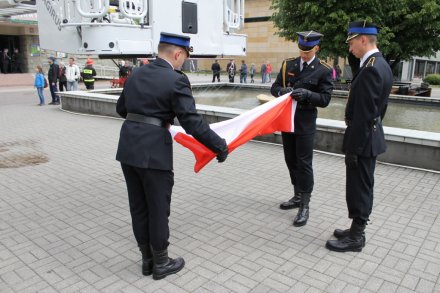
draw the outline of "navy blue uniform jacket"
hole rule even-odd
[[[374,157],[385,152],[386,147],[383,128],[381,122],[375,122],[375,118],[380,117],[382,121],[385,114],[388,102],[388,98],[393,84],[393,76],[390,67],[380,52],[376,52],[369,57],[353,78],[345,112],[345,116],[348,126],[344,134],[343,153],[360,155],[364,157]]]
[[[316,130],[317,107],[326,107],[330,102],[333,88],[331,67],[325,63],[321,62],[317,57],[301,72],[300,67],[301,58],[299,58],[285,60],[275,82],[273,84],[271,88],[271,94],[276,97],[280,96],[280,91],[283,87],[304,88],[312,91],[312,96],[309,102],[298,103],[296,111],[294,121],[295,128],[294,132],[299,135],[304,134],[313,134]]]
[[[178,119],[180,124],[187,132],[214,152],[217,153],[226,148],[225,141],[209,128],[209,126],[196,111],[194,99],[192,95],[191,86],[187,76],[180,72],[173,70],[172,66],[165,60],[159,58],[153,62],[138,68],[130,75],[118,100],[116,109],[119,115],[125,118],[129,112],[158,118],[173,125],[174,117]],[[126,120],[122,125],[116,159],[121,162],[136,167],[163,170],[173,170],[173,160],[172,137],[167,128],[154,125]]]

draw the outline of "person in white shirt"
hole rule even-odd
[[[69,64],[66,68],[67,89],[67,91],[74,91],[78,90],[78,83],[80,76],[80,72],[79,68],[75,63],[75,58],[71,57],[69,59]]]

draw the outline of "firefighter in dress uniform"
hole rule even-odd
[[[349,23],[347,42],[349,46],[349,51],[356,57],[360,59],[360,68],[353,77],[345,112],[346,129],[343,142],[343,151],[345,155],[346,173],[346,198],[348,210],[348,217],[353,220],[350,229],[336,229],[333,234],[337,239],[327,241],[326,246],[329,250],[342,252],[347,251],[361,251],[366,241],[364,230],[372,210],[373,202],[374,173],[377,155],[385,152],[386,147],[382,123],[387,107],[388,99],[393,83],[393,75],[389,65],[377,48],[377,35],[380,29],[377,25],[364,21],[358,21]]]
[[[219,162],[223,162],[229,153],[225,140],[212,131],[209,126],[196,111],[190,83],[186,75],[179,70],[188,57],[191,50],[189,37],[165,33],[161,33],[160,42],[158,48],[159,55],[155,61],[135,69],[128,78],[118,101],[116,109],[119,115],[126,119],[122,126],[116,158],[121,164],[127,187],[134,234],[143,258],[142,271],[144,275],[153,274],[153,278],[157,280],[180,271],[184,265],[184,260],[180,258],[172,259],[168,257],[169,233],[168,219],[170,214],[170,208],[172,189],[174,183],[172,138],[168,128],[176,116],[184,130],[215,153]]]
[[[297,32],[300,57],[285,60],[277,77],[271,88],[272,95],[276,97],[289,93],[298,103],[296,109],[294,121],[294,132],[283,132],[282,137],[285,160],[289,171],[295,195],[289,200],[280,204],[280,208],[284,210],[300,207],[293,222],[293,226],[302,226],[306,224],[309,217],[309,204],[314,184],[313,170],[312,166],[314,139],[316,129],[317,107],[327,107],[330,101],[333,88],[332,81],[332,67],[320,60],[316,55],[319,50],[319,44],[323,35],[314,31],[306,31],[304,32]]]

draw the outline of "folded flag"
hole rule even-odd
[[[272,133],[276,131],[290,132],[294,132],[294,115],[297,103],[292,99],[289,93],[283,96],[261,105],[240,115],[235,118],[216,123],[210,124],[210,128],[220,136],[226,140],[230,153],[241,145],[258,136]],[[194,170],[197,173],[217,155],[190,135],[186,134],[183,128],[179,126],[171,126],[170,131],[175,141],[192,151],[196,159]]]

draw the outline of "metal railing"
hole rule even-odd
[[[148,0],[121,0],[119,4],[119,7],[120,11],[125,17],[133,19],[139,19],[141,20],[147,15],[148,11]]]
[[[143,25],[149,10],[149,0],[120,0],[117,8],[114,6],[110,6],[110,0],[63,0],[65,1],[55,2],[52,5],[61,19],[67,19],[68,21],[61,24],[62,27],[75,26],[82,26],[86,25],[91,26],[95,25],[98,26],[104,25],[113,26],[138,26],[139,24]],[[91,19],[88,21],[85,19]]]
[[[226,31],[229,32],[231,28],[232,29],[241,29],[244,24],[244,0],[224,0],[224,23],[226,27]]]
[[[109,7],[109,0],[72,0],[76,5],[76,9],[81,16],[89,18],[100,18],[104,16],[108,13]],[[83,7],[87,7],[87,10],[84,10]]]
[[[99,64],[93,66],[94,70],[95,68],[96,73],[99,78],[118,78],[119,76],[119,68],[118,68],[115,66],[108,66],[98,65]],[[83,65],[78,65],[81,71],[85,66]]]

